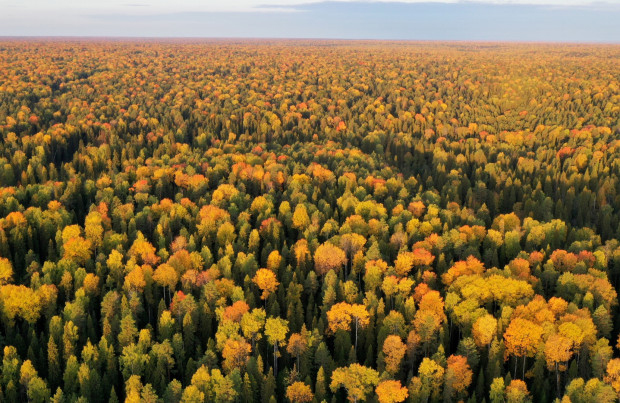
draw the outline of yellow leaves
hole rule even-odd
[[[397,293],[398,289],[399,279],[395,276],[386,276],[383,280],[383,282],[381,286],[382,291],[384,292],[387,297],[391,297],[393,295]]]
[[[100,213],[96,211],[93,211],[86,216],[85,221],[85,226],[84,230],[86,238],[90,241],[95,248],[99,248],[101,246],[103,233],[104,231],[102,225],[102,217]]]
[[[408,276],[409,272],[413,267],[414,263],[414,254],[411,252],[402,252],[398,254],[398,255],[394,263],[394,268],[397,275],[402,276]]]
[[[489,346],[495,336],[497,332],[497,320],[491,315],[487,314],[478,318],[473,324],[472,331],[475,343],[480,347],[485,347]]]
[[[138,292],[143,292],[146,285],[145,273],[153,270],[148,266],[142,266],[136,265],[133,270],[126,275],[124,285],[125,289]]]
[[[11,263],[8,259],[0,257],[0,286],[10,283],[12,281],[13,271],[12,265]]]
[[[79,236],[68,239],[63,245],[64,253],[63,258],[73,261],[78,264],[84,264],[90,257],[90,249],[92,245],[91,241],[83,238]]]
[[[474,257],[470,255],[465,261],[461,261],[455,262],[453,266],[449,269],[447,273],[443,274],[442,277],[443,282],[447,285],[451,285],[456,278],[460,276],[469,275],[480,275],[484,273],[485,269],[483,263]]]
[[[267,268],[272,271],[276,273],[279,269],[282,261],[282,257],[278,251],[274,249],[269,255],[267,259]]]
[[[301,231],[305,230],[305,229],[310,223],[310,219],[307,213],[306,207],[302,204],[298,204],[295,208],[293,215],[293,227]]]
[[[343,234],[340,239],[340,247],[350,256],[354,255],[363,248],[366,243],[366,239],[363,236],[356,233],[349,233],[347,234]]]
[[[70,225],[65,227],[62,231],[62,235],[63,244],[67,243],[70,239],[76,238],[81,236],[81,230],[79,226],[77,225]]]
[[[606,370],[605,382],[609,383],[619,395],[620,393],[620,359],[616,358],[610,360],[607,365]]]
[[[277,317],[271,317],[266,320],[265,325],[265,330],[264,332],[267,339],[270,344],[284,346],[286,343],[286,335],[288,332],[288,321]]]
[[[36,292],[30,288],[23,285],[9,285],[0,286],[0,300],[2,307],[2,311],[5,317],[11,322],[17,317],[22,318],[32,325],[38,320],[40,314],[41,308],[39,297]]]
[[[176,270],[170,265],[165,262],[157,267],[153,275],[153,280],[160,286],[169,288],[169,290],[173,290],[176,285],[178,281],[178,274]]]
[[[297,265],[299,265],[305,262],[309,259],[310,255],[307,240],[301,239],[296,242],[293,249],[295,258]]]
[[[347,391],[349,401],[356,402],[360,400],[365,400],[366,395],[370,393],[373,387],[379,383],[379,375],[377,371],[371,368],[366,367],[356,363],[354,363],[346,367],[338,368],[333,371],[330,385],[330,389],[335,393],[340,387],[344,387]]]
[[[232,185],[228,184],[220,184],[217,189],[213,192],[212,197],[212,203],[216,206],[221,206],[225,202],[229,201],[240,192]]]
[[[407,398],[409,394],[407,388],[403,387],[400,381],[394,380],[386,380],[379,383],[375,391],[377,395],[379,403],[399,403],[403,402]]]
[[[540,326],[526,319],[516,318],[511,321],[504,334],[504,338],[507,354],[514,355],[518,357],[528,356],[530,357],[534,355],[542,338],[543,328]]]
[[[223,369],[228,373],[232,372],[232,370],[237,369],[243,370],[249,358],[249,354],[251,353],[251,347],[243,338],[234,338],[226,340],[222,353],[224,360],[222,364]]]
[[[344,251],[338,247],[330,243],[323,243],[316,250],[314,256],[315,269],[319,275],[323,275],[332,270],[339,271],[346,262],[346,256]]]
[[[365,327],[369,324],[369,314],[367,310],[363,305],[359,304],[352,304],[349,309],[349,313],[355,322],[356,326]]]
[[[363,305],[359,304],[349,304],[345,302],[339,302],[341,303],[334,304],[327,313],[328,324],[330,332],[334,334],[339,330],[349,331],[352,320],[357,326],[364,327],[368,325],[369,321],[369,313]]]
[[[251,312],[247,312],[242,316],[240,324],[243,335],[247,338],[253,341],[261,339],[261,332],[264,326],[266,317],[265,310],[261,308],[254,308]]]
[[[384,341],[383,345],[382,350],[385,355],[385,359],[386,371],[388,372],[393,376],[397,374],[400,368],[400,365],[406,351],[406,347],[402,340],[399,336],[393,335],[389,335]]]
[[[160,259],[155,253],[156,249],[145,238],[142,233],[138,231],[136,239],[129,250],[129,255],[137,259],[137,262],[153,266],[157,265]]]
[[[2,225],[5,228],[15,228],[24,227],[27,225],[27,221],[25,217],[21,212],[16,211],[8,214],[4,219]]]
[[[445,319],[443,298],[442,299],[437,291],[432,290],[426,293],[422,298],[419,305],[419,309],[416,311],[413,322],[416,331],[420,337],[422,342],[427,343],[432,340],[438,330]]]
[[[471,384],[473,373],[467,361],[466,357],[458,355],[451,355],[447,361],[447,367],[445,375],[446,379],[446,384],[450,384],[452,390],[458,394],[465,391]]]
[[[373,218],[380,219],[387,216],[387,211],[383,205],[372,200],[359,202],[355,207],[355,214],[359,215],[366,220]]]
[[[263,195],[256,197],[252,202],[250,208],[250,212],[257,215],[263,213],[268,214],[272,207],[272,203],[268,201]]]
[[[99,277],[92,273],[88,273],[84,279],[83,286],[87,294],[95,296],[99,294]]]
[[[202,207],[199,213],[200,221],[197,226],[198,232],[202,235],[207,235],[214,234],[217,230],[220,225],[230,219],[230,216],[228,212],[214,205],[209,204]]]
[[[513,379],[510,384],[506,388],[505,392],[506,398],[506,403],[521,403],[527,401],[526,399],[529,397],[529,394],[526,383],[524,381],[517,379]]]
[[[288,386],[286,392],[286,397],[293,403],[307,403],[311,402],[314,398],[314,394],[309,386],[302,382],[297,381]]]
[[[577,169],[582,172],[584,171],[588,163],[588,156],[583,153],[579,153],[574,159],[574,163]]]
[[[585,337],[584,333],[584,329],[572,322],[563,322],[558,327],[558,333],[569,340],[571,344],[576,350],[580,349]]]
[[[25,388],[29,384],[30,380],[37,376],[38,374],[31,361],[29,360],[25,360],[27,361],[24,361],[20,369],[20,382]]]
[[[553,334],[546,340],[544,351],[548,369],[550,370],[563,371],[567,369],[565,363],[569,361],[573,353],[572,349],[573,345],[572,341],[568,338],[558,334]]]
[[[252,281],[259,287],[262,291],[261,299],[266,300],[271,293],[275,292],[280,282],[277,281],[275,273],[271,270],[262,268],[257,271]]]
[[[327,313],[328,324],[330,332],[335,334],[337,330],[341,330],[350,331],[351,316],[349,310],[350,312],[350,306],[347,302],[342,302],[333,305]]]
[[[374,291],[382,282],[382,278],[388,267],[386,262],[380,259],[376,260],[371,260],[367,261],[365,265],[365,270],[364,281],[367,290],[371,290]]]
[[[434,391],[438,391],[441,387],[445,371],[437,362],[431,359],[425,357],[422,361],[419,367],[419,375],[422,382],[424,386],[430,390]]]

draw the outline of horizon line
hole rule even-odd
[[[216,41],[232,41],[236,40],[255,41],[329,41],[352,42],[399,42],[404,43],[408,42],[413,43],[482,43],[505,44],[545,44],[552,45],[556,44],[569,45],[620,45],[620,39],[616,41],[560,41],[538,40],[513,40],[507,39],[503,40],[481,39],[422,39],[400,38],[358,38],[336,37],[279,37],[257,36],[254,37],[246,36],[155,36],[107,35],[103,36],[95,35],[0,35],[0,41],[7,40],[81,40],[124,40],[128,41],[151,40],[193,40]]]

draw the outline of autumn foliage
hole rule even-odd
[[[620,47],[610,44],[467,43],[306,40],[0,39],[0,401],[59,402],[384,402],[615,402],[620,395],[619,317],[620,259]]]

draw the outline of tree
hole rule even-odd
[[[178,281],[178,273],[170,264],[165,263],[158,266],[158,268],[154,271],[153,276],[153,280],[164,289],[164,297],[166,293],[166,286],[168,289],[168,299],[170,303],[170,293],[175,287]]]
[[[305,230],[305,229],[310,223],[310,219],[307,213],[306,207],[302,204],[298,204],[295,209],[292,220],[293,220],[293,227],[301,231]]]
[[[366,238],[359,234],[355,233],[350,233],[348,234],[343,234],[340,239],[340,246],[345,253],[349,262],[349,266],[354,255],[362,250],[366,242]]]
[[[385,359],[386,371],[390,373],[393,377],[397,374],[400,369],[400,365],[406,351],[405,345],[402,341],[400,337],[395,335],[389,335],[384,341],[382,350],[385,355]]]
[[[620,397],[620,359],[614,358],[608,362],[606,370],[605,382],[609,383],[613,387],[616,392]]]
[[[451,355],[447,361],[447,368],[445,374],[445,390],[450,398],[457,396],[465,392],[470,385],[472,380],[473,373],[467,361],[466,357],[458,355]]]
[[[350,331],[351,316],[350,312],[351,308],[351,305],[345,302],[339,302],[341,303],[334,304],[327,313],[327,317],[329,326],[330,333],[334,334],[339,330]]]
[[[135,257],[138,264],[145,264],[151,266],[157,265],[160,259],[155,253],[156,251],[152,244],[146,239],[142,233],[138,231],[137,233],[137,237],[133,243],[129,250],[129,255]]]
[[[416,331],[425,347],[427,354],[431,344],[445,319],[445,315],[443,309],[444,305],[443,300],[437,291],[428,291],[421,299],[418,309],[415,314],[413,323]]]
[[[330,243],[324,243],[317,248],[314,255],[314,259],[315,269],[318,274],[322,276],[326,274],[329,270],[339,271],[346,262],[346,255],[344,251],[338,247]]]
[[[72,261],[78,264],[84,264],[90,257],[90,249],[92,245],[91,241],[83,238],[79,236],[77,236],[66,241],[63,246],[64,252],[63,257],[68,260]]]
[[[557,395],[560,396],[560,371],[566,371],[566,364],[571,358],[573,353],[572,349],[573,345],[572,341],[566,337],[556,334],[552,334],[545,343],[545,349],[544,349],[547,368],[555,371],[556,377]]]
[[[11,263],[8,259],[0,257],[0,286],[6,285],[12,281],[13,272],[13,268]]]
[[[355,324],[355,349],[357,352],[358,338],[358,328],[360,327],[365,328],[369,323],[369,314],[364,305],[358,304],[351,304],[349,312]]]
[[[277,280],[274,272],[268,269],[259,269],[256,273],[252,281],[262,290],[261,299],[266,300],[271,293],[275,292],[279,284]]]
[[[505,384],[504,379],[500,377],[501,378],[496,378],[492,381],[489,394],[491,403],[503,403],[505,400]]]
[[[448,272],[442,275],[442,279],[445,284],[449,286],[460,276],[482,274],[485,270],[483,263],[481,262],[473,256],[469,256],[465,261],[459,261],[455,262],[453,266],[448,270]]]
[[[291,403],[306,403],[310,402],[315,398],[309,386],[302,382],[294,382],[294,383],[287,387],[286,392],[286,396]]]
[[[382,283],[382,278],[388,267],[386,261],[380,260],[370,260],[366,262],[365,267],[364,283],[367,291],[375,291]]]
[[[434,398],[439,395],[443,381],[445,370],[435,361],[428,358],[424,358],[419,367],[419,375],[422,385],[422,393],[428,398],[429,396]]]
[[[297,362],[297,367],[300,368],[300,356],[307,350],[308,346],[308,338],[302,333],[293,333],[289,338],[287,348],[287,352],[296,358]]]
[[[184,390],[181,399],[181,403],[199,403],[205,401],[205,394],[199,390],[196,386],[192,385],[188,385]]]
[[[363,328],[367,326],[369,322],[369,313],[363,305],[359,304],[349,304],[345,302],[341,302],[333,305],[327,313],[327,317],[330,331],[334,334],[339,330],[350,331],[350,325],[352,320],[355,324],[355,348],[357,351],[358,328],[361,327]]]
[[[401,385],[400,381],[394,380],[386,380],[379,383],[375,390],[378,398],[379,403],[398,403],[403,402],[407,398],[409,394],[407,389]]]
[[[515,379],[506,387],[505,391],[506,403],[524,403],[529,401],[529,392],[525,381]]]
[[[92,247],[96,250],[101,247],[103,242],[103,236],[104,230],[102,225],[103,219],[102,214],[98,211],[91,211],[85,218],[84,232],[87,240],[91,242]]]
[[[261,338],[261,332],[265,324],[266,314],[264,309],[260,308],[254,308],[251,312],[247,312],[242,316],[240,324],[243,335],[248,339],[250,339],[253,349],[255,346],[255,342]]]
[[[510,322],[510,323],[504,334],[504,340],[507,353],[516,357],[523,357],[523,373],[525,373],[525,363],[526,357],[530,357],[534,355],[542,338],[542,327],[526,319],[516,318]],[[517,360],[515,360],[515,376],[516,378]]]
[[[408,275],[410,271],[413,267],[415,262],[415,256],[413,252],[402,252],[398,254],[398,255],[394,263],[394,269],[396,274],[402,277]]]
[[[222,367],[227,373],[231,373],[235,369],[243,370],[247,362],[252,349],[250,345],[246,341],[241,338],[234,339],[230,339],[226,340],[222,353],[223,360]]]
[[[356,401],[365,400],[366,397],[379,382],[379,375],[377,371],[359,364],[354,363],[346,367],[337,368],[332,374],[332,379],[330,385],[330,389],[335,393],[340,387],[344,387],[347,391],[349,401],[358,402]]]
[[[235,302],[230,306],[226,307],[222,315],[225,320],[230,320],[236,322],[240,322],[245,314],[249,311],[250,307],[245,301],[241,300]]]
[[[497,332],[497,320],[491,315],[486,314],[480,317],[475,321],[472,328],[472,332],[474,340],[479,347],[490,347],[490,345]]]
[[[38,295],[30,288],[23,285],[17,285],[7,284],[0,287],[0,301],[4,317],[11,323],[18,317],[23,319],[32,325],[37,321],[40,315],[41,307]]]
[[[279,355],[278,348],[280,346],[285,346],[286,335],[288,332],[288,321],[280,318],[271,317],[266,320],[265,327],[265,335],[268,341],[274,348],[273,352],[274,356],[274,375],[277,375],[277,359]]]

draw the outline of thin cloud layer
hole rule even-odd
[[[14,2],[3,7],[6,12],[0,15],[0,36],[97,36],[162,37],[227,37],[381,39],[448,40],[560,41],[577,42],[620,42],[620,3],[592,3],[586,6],[583,1],[531,0],[504,2],[495,1],[479,2],[429,2],[341,1],[319,2],[296,0],[281,4],[284,0],[238,0],[225,7],[223,2],[209,2],[210,11],[196,1],[183,1],[171,10],[170,2],[155,0],[132,2],[112,2],[96,5],[86,1],[78,7],[63,6],[64,1],[44,2],[37,0],[27,4],[40,3],[40,7],[32,7],[25,14],[24,6]],[[225,8],[237,7],[238,11],[231,11]],[[515,4],[528,1],[535,4]]]

